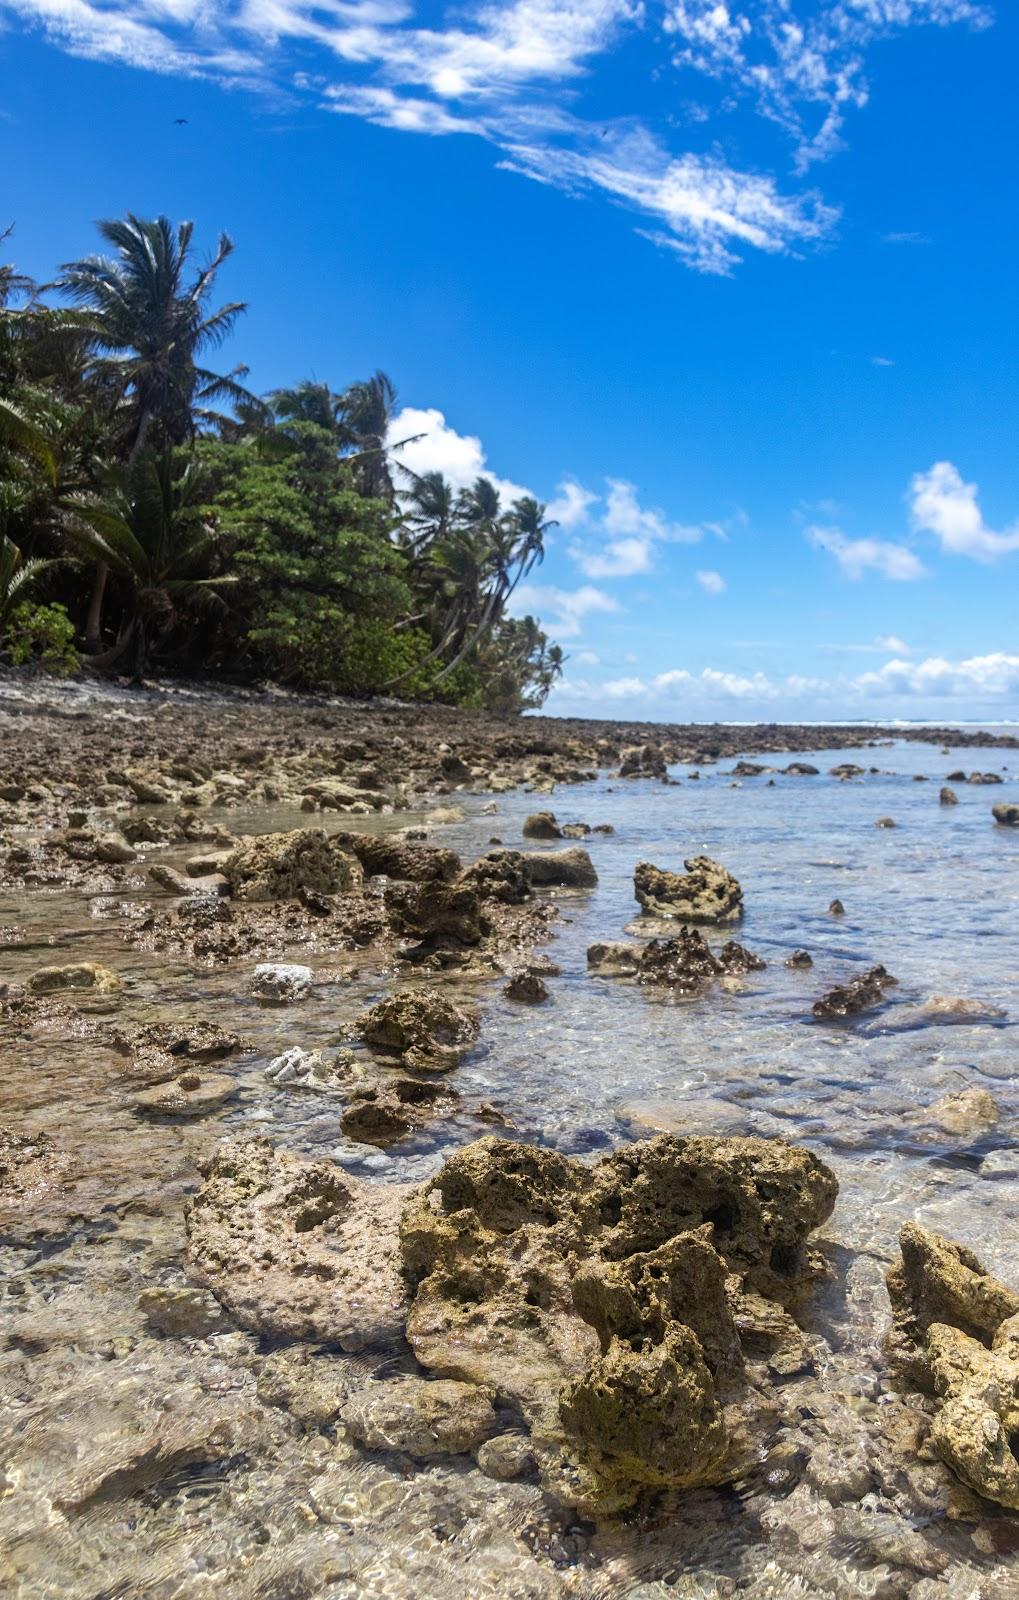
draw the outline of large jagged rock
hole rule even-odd
[[[806,1237],[831,1212],[837,1187],[833,1175],[804,1149],[757,1139],[685,1139],[664,1135],[621,1151],[592,1167],[550,1151],[488,1137],[457,1152],[406,1208],[400,1233],[407,1272],[415,1288],[406,1333],[420,1364],[441,1376],[484,1386],[526,1418],[545,1487],[581,1508],[604,1510],[630,1504],[642,1488],[723,1482],[738,1470],[736,1437],[726,1410],[744,1401],[743,1359],[731,1302],[734,1289],[788,1299],[810,1274]]]
[[[929,1441],[939,1456],[972,1490],[1010,1509],[1019,1511],[1019,1461],[1014,1448],[1019,1429],[1019,1295],[988,1273],[974,1252],[912,1222],[900,1234],[901,1261],[886,1275],[894,1322],[886,1344],[894,1366],[918,1387],[934,1394],[936,1407]]]
[[[270,1337],[336,1343],[350,1352],[394,1342],[402,1331],[408,1303],[400,1260],[399,1217],[411,1187],[361,1183],[328,1161],[312,1162],[272,1148],[267,1140],[255,1139],[223,1147],[206,1166],[204,1184],[187,1206],[185,1264],[192,1277],[209,1289],[240,1326]]]
[[[333,842],[358,859],[366,876],[383,875],[394,879],[424,883],[430,881],[452,882],[461,870],[461,861],[456,852],[450,849],[406,839],[393,834],[342,833],[333,835]]]
[[[538,886],[559,886],[575,888],[589,888],[597,886],[598,876],[588,852],[577,846],[559,851],[549,852],[524,852],[521,858],[527,870],[531,883]]]
[[[643,861],[638,863],[634,875],[635,896],[644,911],[660,917],[675,918],[694,923],[723,923],[738,920],[742,915],[743,894],[740,884],[728,870],[707,856],[699,856],[685,860],[686,875],[676,874]]]
[[[351,890],[362,881],[360,864],[321,829],[299,829],[288,832],[252,836],[241,839],[222,862],[221,869],[237,899],[250,901],[295,900],[302,892],[329,894]]]
[[[480,1019],[475,1009],[455,1002],[436,989],[421,988],[396,991],[379,1002],[360,1018],[360,1030],[367,1044],[380,1053],[397,1059],[401,1065],[426,1071],[447,1071],[455,1067],[480,1034]]]

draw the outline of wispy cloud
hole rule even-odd
[[[456,490],[471,486],[478,477],[485,476],[493,482],[506,503],[531,493],[528,489],[496,474],[489,467],[484,446],[477,436],[460,434],[447,421],[443,412],[436,408],[403,407],[393,419],[387,435],[387,444],[397,465],[418,476],[431,472],[440,472]],[[403,487],[408,481],[397,471],[398,487]]]
[[[714,596],[718,596],[726,592],[726,581],[720,573],[714,570],[702,569],[695,573],[695,580],[705,593]]]
[[[849,538],[839,529],[814,526],[806,529],[806,537],[813,546],[832,555],[846,576],[854,581],[863,578],[867,572],[874,572],[892,581],[912,581],[926,576],[926,570],[915,554],[905,546],[893,542],[870,538]]]
[[[519,616],[533,614],[561,639],[574,638],[580,636],[583,620],[591,614],[617,613],[622,608],[615,598],[592,585],[585,585],[572,591],[551,585],[523,583],[514,592],[511,604],[512,615]]]
[[[698,543],[708,534],[725,540],[729,526],[745,521],[741,512],[724,522],[685,523],[669,518],[663,510],[642,503],[636,486],[628,480],[608,478],[605,495],[596,495],[574,483],[570,526],[580,531],[569,548],[569,554],[586,576],[595,578],[628,577],[652,571],[659,546]]]
[[[606,197],[635,214],[638,231],[698,272],[727,276],[748,251],[795,256],[830,234],[838,215],[816,192],[788,192],[773,174],[715,154],[676,149],[667,117],[658,132],[648,125],[642,88],[607,121],[588,122],[577,114],[577,86],[600,71],[638,29],[657,55],[656,76],[673,64],[680,97],[696,77],[702,121],[721,116],[741,97],[792,137],[799,171],[839,146],[847,113],[866,103],[865,57],[875,41],[920,24],[985,26],[991,9],[977,0],[740,0],[670,0],[652,12],[639,0],[469,0],[442,26],[410,0],[0,0],[0,8],[43,30],[50,40],[78,56],[315,99],[324,109],[413,135],[477,137],[492,144],[502,167],[570,194]],[[888,242],[919,242],[921,235],[887,234]]]

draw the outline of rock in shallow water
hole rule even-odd
[[[398,1059],[406,1066],[429,1071],[447,1071],[454,1068],[479,1035],[480,1021],[476,1009],[453,1001],[437,990],[420,988],[398,991],[386,997],[361,1017],[360,1026],[365,1041],[378,1052]]]
[[[842,984],[837,985],[815,1002],[812,1009],[815,1017],[820,1020],[840,1019],[875,1008],[883,1002],[885,989],[898,983],[882,965],[878,965]]]
[[[635,897],[644,910],[654,915],[698,923],[720,923],[738,920],[742,915],[742,889],[735,877],[725,868],[707,856],[699,856],[685,860],[686,875],[675,874],[644,861],[638,863],[634,875]]]
[[[360,863],[319,829],[298,829],[290,832],[274,833],[243,838],[222,861],[222,870],[236,898],[249,901],[267,901],[297,898],[302,891],[329,894],[349,890],[362,881]]]
[[[410,1378],[369,1384],[352,1395],[340,1410],[340,1419],[351,1434],[369,1449],[402,1451],[419,1458],[471,1452],[497,1431],[498,1424],[489,1393],[480,1386],[453,1381]]]
[[[576,888],[588,888],[597,886],[598,877],[590,857],[586,851],[577,846],[555,852],[525,852],[521,856],[532,883],[537,886],[558,886]]]
[[[34,994],[39,995],[68,990],[83,990],[102,995],[117,993],[123,987],[117,974],[103,966],[92,963],[76,963],[62,966],[50,966],[39,969],[28,979],[28,988]]]
[[[282,963],[263,963],[255,967],[251,982],[251,993],[256,999],[279,1004],[289,1004],[304,998],[311,988],[313,977],[312,969],[306,965]]]

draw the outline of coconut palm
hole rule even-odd
[[[96,390],[108,399],[114,421],[114,447],[121,460],[132,461],[150,442],[160,449],[180,444],[193,437],[201,424],[222,420],[217,405],[255,402],[240,382],[248,369],[239,365],[221,376],[199,363],[204,353],[223,344],[246,305],[234,301],[213,310],[209,304],[218,271],[234,249],[229,236],[221,233],[216,251],[204,266],[195,266],[192,248],[193,222],[172,225],[165,216],[146,221],[130,213],[124,219],[99,222],[99,233],[116,250],[116,258],[94,255],[64,265],[55,284],[87,313],[93,346],[89,376]],[[100,559],[86,626],[86,649],[98,651],[108,564]]]
[[[114,660],[132,650],[136,677],[144,672],[152,644],[167,636],[186,613],[225,607],[224,589],[238,581],[235,576],[210,576],[208,571],[215,548],[215,531],[201,508],[206,486],[199,464],[193,458],[175,475],[173,452],[149,450],[124,467],[111,469],[99,494],[70,496],[63,506],[66,540],[78,551],[106,564],[128,590],[124,621],[111,656]]]
[[[41,560],[27,560],[14,542],[4,535],[0,537],[0,630],[1,632],[22,591],[40,570],[48,566],[48,562]]]

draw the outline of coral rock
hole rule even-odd
[[[301,891],[326,894],[346,891],[358,885],[362,875],[359,863],[320,829],[300,829],[242,838],[222,862],[222,869],[236,898],[251,901],[296,899]]]
[[[742,889],[735,877],[725,868],[707,856],[691,858],[685,861],[686,875],[676,874],[645,862],[638,863],[634,875],[635,897],[644,910],[655,915],[697,923],[720,923],[737,920],[742,914]]]

